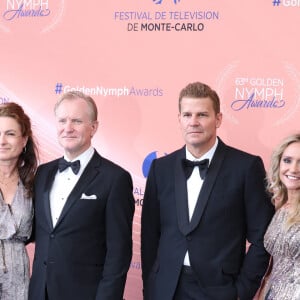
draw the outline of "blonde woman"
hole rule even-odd
[[[264,239],[264,244],[267,251],[272,255],[273,265],[265,290],[263,299],[268,300],[284,300],[282,299],[296,300],[300,300],[300,133],[286,137],[275,150],[272,156],[268,181],[268,186],[269,190],[272,194],[272,199],[277,210],[266,232]]]

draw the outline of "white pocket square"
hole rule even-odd
[[[83,192],[80,199],[94,200],[97,199],[97,196],[93,194],[94,195],[87,195],[84,193]]]

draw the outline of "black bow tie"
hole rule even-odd
[[[69,162],[67,161],[63,158],[62,157],[59,161],[58,166],[59,172],[61,172],[68,168],[68,167],[72,167],[71,168],[74,174],[78,174],[78,173],[80,169],[80,160],[77,160],[73,162]]]
[[[195,166],[198,166],[199,168],[201,180],[202,179],[204,180],[205,177],[207,172],[209,161],[209,159],[205,159],[200,161],[191,161],[187,159],[183,159],[182,162],[184,169],[187,180],[191,175]]]

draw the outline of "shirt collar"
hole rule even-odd
[[[185,146],[186,152],[186,158],[189,160],[193,161],[197,161],[205,159],[209,159],[209,163],[210,163],[215,152],[218,144],[218,138],[216,138],[215,144],[213,146],[210,150],[205,153],[199,158],[194,157],[189,150]]]
[[[89,162],[93,155],[95,151],[95,150],[91,145],[88,149],[72,160],[72,161],[79,160],[80,160],[80,165],[81,165],[79,174],[83,173],[82,172],[85,168]],[[64,157],[67,161],[70,161],[65,154]]]

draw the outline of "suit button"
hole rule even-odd
[[[50,237],[52,239],[56,236],[53,234],[51,234]]]
[[[189,235],[186,237],[187,241],[191,241],[192,239],[193,238]]]

